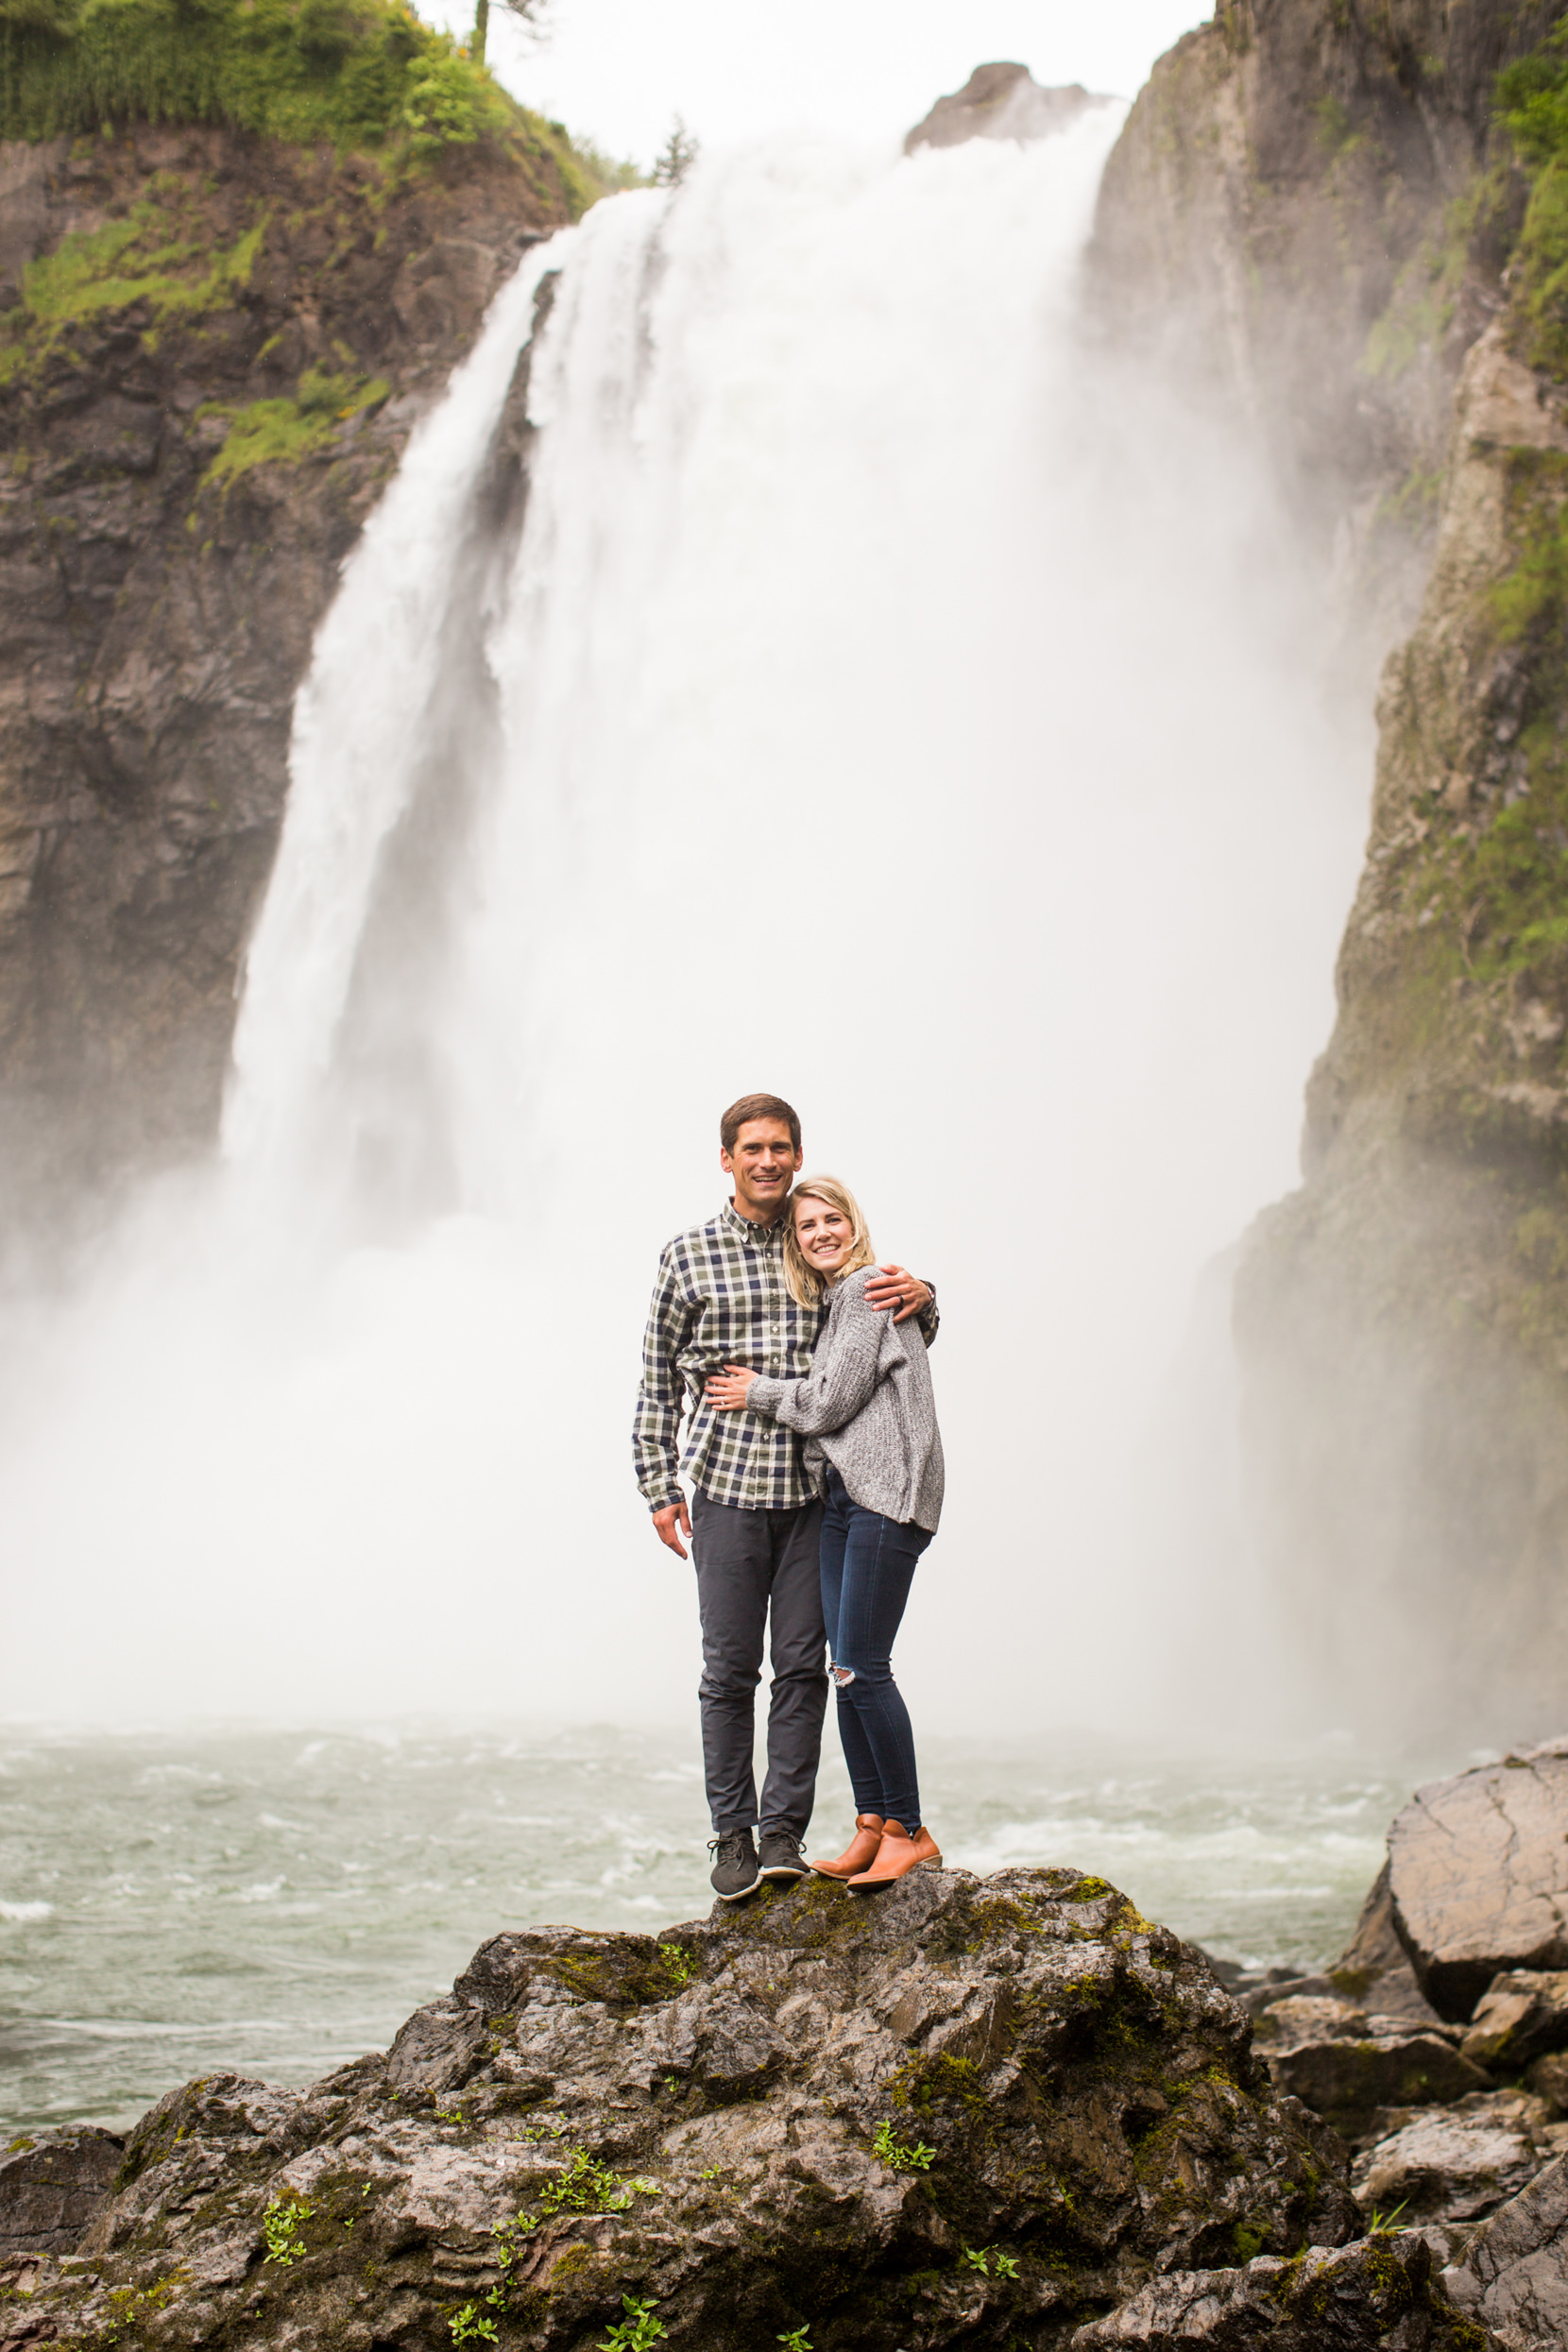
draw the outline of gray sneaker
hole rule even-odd
[[[754,1892],[760,1883],[757,1852],[751,1831],[743,1830],[720,1835],[709,1841],[709,1850],[717,1856],[709,1880],[720,1900],[733,1902]]]
[[[802,1855],[802,1841],[787,1830],[763,1830],[760,1838],[760,1876],[768,1881],[793,1882],[809,1875],[809,1866]]]

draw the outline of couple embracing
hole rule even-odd
[[[891,1670],[891,1653],[919,1559],[938,1527],[944,1465],[927,1355],[939,1322],[932,1289],[898,1266],[878,1266],[854,1196],[833,1177],[803,1178],[800,1119],[780,1098],[758,1093],[735,1102],[721,1119],[721,1165],[735,1190],[716,1218],[677,1236],[664,1251],[647,1324],[634,1432],[637,1476],[659,1539],[684,1560],[692,1543],[702,1632],[701,1717],[716,1893],[738,1901],[763,1883],[817,1875],[870,1892],[942,1857],[922,1815],[911,1719]],[[813,1802],[830,1665],[838,1722],[857,1810],[854,1834],[843,1855],[808,1864],[802,1852]],[[754,1703],[767,1638],[772,1661],[766,1774],[759,1806],[753,1769]],[[695,1489],[689,1515],[677,1474]]]

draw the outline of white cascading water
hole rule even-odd
[[[1314,703],[1310,609],[1251,462],[1091,356],[1075,327],[1078,267],[1117,109],[1049,139],[914,155],[794,141],[707,161],[677,193],[620,196],[529,260],[439,409],[420,428],[322,628],[298,715],[288,822],[247,967],[220,1175],[152,1201],[76,1302],[19,1318],[0,1457],[0,1508],[22,1576],[0,1674],[0,1707],[24,1714],[374,1713],[422,1706],[588,1717],[685,1715],[697,1671],[690,1574],[656,1547],[629,1477],[628,1426],[641,1321],[659,1245],[719,1203],[716,1114],[742,1090],[783,1092],[805,1115],[807,1159],[855,1186],[879,1246],[936,1282],[950,1502],[899,1651],[922,1720],[982,1732],[1005,1722],[1123,1720],[1174,1691],[1183,1630],[1213,1667],[1241,1600],[1177,1525],[1226,1526],[1225,1459],[1153,1438],[1202,1269],[1292,1177],[1301,1081],[1328,1027],[1333,950],[1359,849],[1363,766]],[[473,500],[541,279],[560,273],[531,364],[532,483],[525,530],[504,572],[475,531]]]

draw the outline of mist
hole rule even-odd
[[[1269,1641],[1236,1534],[1224,1254],[1261,1205],[1294,1184],[1302,1084],[1332,1019],[1331,968],[1361,848],[1371,743],[1321,700],[1322,617],[1254,453],[1092,348],[1079,323],[1081,260],[1118,107],[1048,141],[917,153],[822,136],[710,154],[678,191],[619,196],[527,260],[349,564],[298,707],[286,831],[246,975],[221,1153],[148,1189],[63,1294],[16,1288],[4,1312],[0,1495],[11,1565],[0,1705],[10,1715],[106,1722],[213,1715],[370,1718],[415,1711],[629,1723],[687,1719],[698,1672],[693,1579],[653,1538],[629,1469],[639,1341],[659,1247],[719,1206],[718,1112],[743,1090],[781,1092],[804,1116],[806,1163],[854,1186],[880,1250],[934,1283],[944,1320],[933,1360],[949,1499],[900,1640],[900,1679],[931,1728],[1254,1729],[1239,1671]],[[486,462],[539,288],[554,291],[531,360],[532,488],[520,541],[486,520]]]

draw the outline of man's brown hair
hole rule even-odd
[[[798,1115],[788,1102],[772,1094],[757,1093],[740,1098],[724,1113],[721,1121],[721,1144],[725,1153],[733,1153],[741,1126],[753,1120],[771,1119],[787,1123],[795,1153],[801,1151],[801,1126]]]

